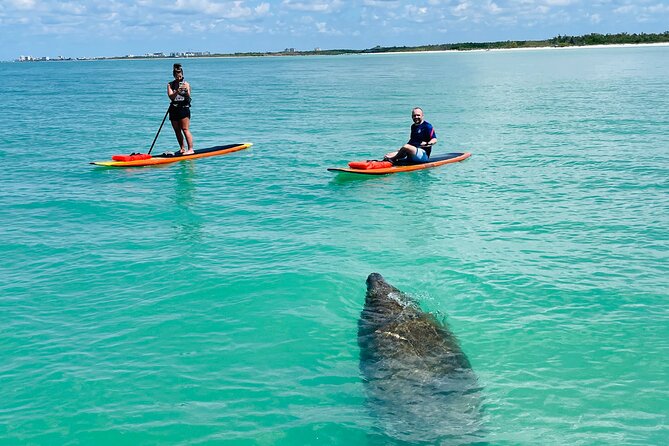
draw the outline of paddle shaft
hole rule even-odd
[[[150,154],[153,148],[160,133],[166,119],[169,113],[169,110],[171,106],[171,104],[170,103],[170,107],[168,107],[157,133],[152,143],[149,152],[148,150],[148,154]]]

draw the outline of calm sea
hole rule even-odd
[[[669,430],[669,47],[182,60],[193,91],[192,128],[197,148],[246,141],[255,143],[249,151],[156,168],[104,169],[87,164],[114,154],[148,150],[166,109],[172,60],[0,64],[4,115],[0,161],[0,444],[45,444],[117,445],[121,444],[342,445],[391,444],[367,406],[358,362],[357,323],[364,300],[366,275],[377,271],[451,326],[483,386],[485,439],[494,445],[668,444]],[[386,177],[350,178],[325,171],[350,161],[377,158],[407,141],[412,106],[420,105],[440,137],[435,152],[472,151],[470,160],[435,169]],[[158,153],[177,148],[168,122],[153,150]]]

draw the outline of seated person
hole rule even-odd
[[[384,160],[392,162],[407,158],[414,163],[423,163],[428,162],[432,145],[437,144],[437,137],[432,125],[424,120],[423,110],[417,107],[412,110],[412,117],[413,123],[411,127],[410,139],[408,143],[401,147],[398,151],[389,153],[384,156]]]

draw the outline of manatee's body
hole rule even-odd
[[[480,441],[480,404],[478,383],[467,358],[460,348],[454,335],[431,315],[421,311],[415,302],[385,281],[380,274],[374,273],[367,278],[367,292],[365,304],[359,323],[359,343],[361,351],[360,367],[363,375],[369,404],[380,422],[380,427],[384,433],[397,439],[413,442],[442,442],[458,444]]]

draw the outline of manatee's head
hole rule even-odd
[[[371,273],[366,280],[367,290],[364,308],[361,314],[361,318],[359,322],[359,341],[365,350],[368,336],[373,333],[380,327],[395,319],[397,315],[401,314],[404,307],[400,301],[401,292],[391,285],[387,283],[379,273]]]
[[[398,310],[410,303],[410,299],[399,290],[385,281],[382,275],[378,273],[371,273],[366,280],[367,287],[366,302],[366,307],[374,307],[377,311],[384,307],[388,307],[394,311]]]
[[[370,274],[366,280],[367,288],[367,295],[387,295],[391,292],[395,291],[399,291],[387,283],[381,274],[375,272]]]

